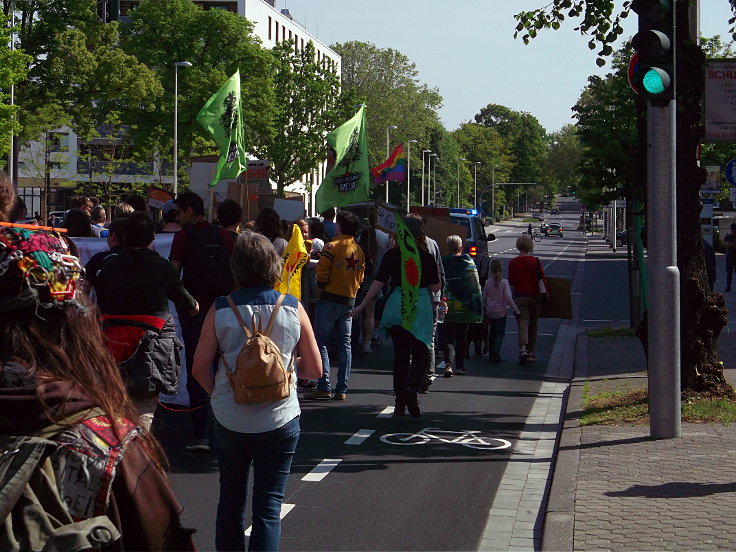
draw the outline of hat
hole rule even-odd
[[[172,211],[176,209],[178,207],[174,200],[167,200],[163,205],[162,212],[163,210],[163,214],[167,214]]]
[[[422,228],[423,222],[421,219],[413,217],[406,216],[401,218],[408,228],[412,235],[416,238],[424,236],[424,233]]]
[[[0,312],[7,312],[21,309],[36,304],[43,306],[54,306],[75,299],[78,281],[84,272],[77,257],[70,254],[69,247],[62,235],[55,231],[30,229],[3,225],[0,229]]]

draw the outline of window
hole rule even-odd
[[[49,147],[50,151],[69,151],[69,133],[50,133],[49,138]]]
[[[289,40],[292,40],[292,32],[290,29],[288,35],[289,36]]]
[[[275,42],[278,43],[279,41],[279,23],[277,22],[275,22]]]
[[[272,40],[272,19],[269,15],[268,20],[268,39],[271,40]]]
[[[283,24],[282,26],[282,41],[285,41],[286,39],[286,28]]]

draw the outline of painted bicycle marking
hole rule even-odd
[[[426,444],[433,440],[445,443],[462,445],[468,448],[483,450],[497,450],[506,449],[511,447],[511,442],[505,439],[483,436],[480,431],[472,430],[462,430],[458,431],[444,430],[437,428],[425,428],[415,433],[396,433],[381,435],[380,440],[386,443],[404,446],[409,445],[421,445]]]

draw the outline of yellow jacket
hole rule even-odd
[[[317,285],[323,290],[320,300],[328,300],[342,304],[353,305],[359,288],[363,280],[365,267],[365,259],[362,249],[352,236],[340,235],[325,246],[322,251],[321,256],[316,268]]]

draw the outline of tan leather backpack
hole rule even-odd
[[[222,359],[226,369],[226,373],[235,401],[240,404],[249,404],[278,401],[286,398],[290,395],[293,373],[292,367],[296,350],[292,356],[288,369],[284,367],[282,355],[280,349],[269,336],[278,311],[285,297],[282,293],[278,300],[264,331],[261,325],[260,313],[252,313],[252,332],[246,325],[239,311],[229,295],[227,297],[228,302],[246,336],[246,340],[237,357],[235,371],[232,372],[223,354]]]

